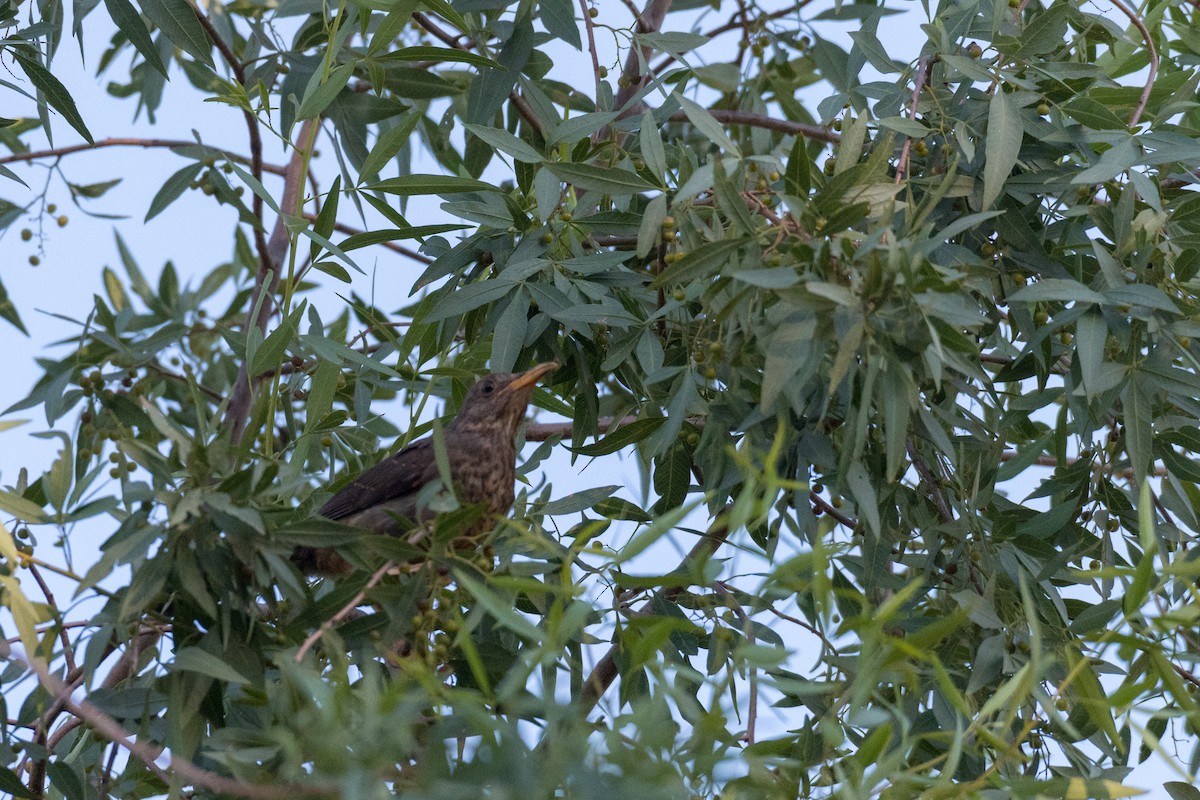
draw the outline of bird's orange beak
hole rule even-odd
[[[518,375],[507,387],[508,391],[518,390],[532,388],[543,376],[556,369],[560,365],[556,362],[543,362],[530,369]]]

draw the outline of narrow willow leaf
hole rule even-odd
[[[464,63],[483,68],[502,68],[499,63],[487,57],[465,50],[427,46],[411,46],[392,51],[378,57],[377,61],[416,61],[451,62]]]
[[[576,453],[586,456],[598,456],[611,454],[646,439],[666,421],[665,417],[656,417],[636,420],[610,431],[601,441],[573,449]]]
[[[143,221],[148,221],[159,214],[183,194],[205,168],[202,163],[193,163],[182,168],[168,178],[153,198]]]
[[[316,72],[306,89],[304,96],[296,112],[296,120],[315,118],[324,112],[337,96],[345,87],[354,72],[354,64],[343,64],[336,67],[326,76],[321,76],[321,72]]]
[[[497,320],[493,336],[490,369],[496,372],[508,372],[514,366],[523,346],[527,328],[530,297],[527,289],[521,286],[511,299]]]
[[[741,158],[741,150],[729,137],[724,128],[712,115],[708,110],[683,95],[676,95],[675,99],[679,102],[687,118],[703,136],[720,147],[724,151],[738,158]]]
[[[647,110],[642,117],[639,135],[639,145],[647,170],[659,180],[665,184],[667,168],[665,150],[652,112]]]
[[[196,12],[186,0],[140,0],[143,12],[163,33],[171,42],[196,59],[209,66],[213,65],[211,57],[211,42],[197,18]]]
[[[647,191],[651,191],[656,188],[628,170],[598,167],[590,164],[562,163],[546,163],[545,168],[564,181],[580,188],[590,191],[595,191],[610,195],[625,195]]]
[[[572,0],[541,0],[539,17],[548,32],[578,50],[582,49],[579,27],[574,16],[574,4]]]
[[[430,174],[412,174],[378,182],[366,188],[400,196],[453,194],[482,191],[498,192],[502,189],[480,180],[453,176]]]
[[[63,84],[38,61],[20,49],[11,49],[10,51],[30,80],[51,107],[58,111],[73,128],[90,143],[94,141],[76,106],[75,102]]]
[[[1019,111],[1012,97],[998,87],[989,104],[987,135],[983,176],[982,210],[988,210],[1000,196],[1018,158],[1024,132]]]
[[[408,141],[422,117],[418,111],[414,110],[406,113],[397,124],[380,134],[366,159],[365,159],[359,172],[359,184],[371,180],[388,164]]]
[[[166,77],[166,68],[143,20],[136,8],[127,0],[104,0],[105,6],[117,27],[124,33],[134,47],[143,57],[148,65],[161,74]]]
[[[545,160],[544,156],[526,142],[505,130],[467,123],[464,127],[472,134],[487,144],[509,155],[518,161],[525,163],[539,163]]]

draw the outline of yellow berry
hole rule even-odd
[[[24,241],[31,241],[33,234],[31,230],[27,228],[21,230],[20,234],[20,238]]]
[[[68,223],[69,219],[66,215],[59,215],[56,220],[58,227],[65,227]]]

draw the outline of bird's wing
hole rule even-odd
[[[339,491],[322,506],[318,513],[331,520],[341,520],[390,500],[415,493],[424,485],[438,475],[431,439],[424,439],[414,443],[365,471]]]

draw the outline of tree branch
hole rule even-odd
[[[16,654],[5,644],[0,649],[0,656],[17,662],[34,673],[43,687],[57,697],[61,697],[64,709],[88,724],[102,737],[125,748],[130,754],[142,761],[157,778],[168,786],[174,783],[171,772],[191,785],[250,800],[294,800],[296,795],[316,795],[334,793],[334,788],[303,784],[253,784],[203,769],[191,762],[173,755],[169,756],[167,769],[160,767],[157,762],[164,752],[163,748],[140,740],[134,740],[118,722],[85,699],[70,700],[71,688],[52,674],[41,660],[35,657],[25,658]]]
[[[165,148],[171,149],[196,146],[213,147],[196,141],[130,137],[111,137],[93,142],[14,154],[0,158],[0,164],[29,162],[46,158],[54,158],[76,153],[113,147]],[[221,148],[212,147],[225,158],[236,163],[251,165],[251,158],[228,151]],[[285,175],[286,167],[270,164],[262,164],[262,171],[278,175]]]
[[[287,168],[282,196],[279,205],[281,212],[263,253],[265,257],[260,263],[244,329],[256,328],[264,334],[269,319],[275,308],[275,297],[280,281],[280,269],[288,250],[290,239],[286,218],[297,214],[304,187],[307,158],[319,129],[319,119],[309,119],[304,122]],[[238,443],[244,434],[251,407],[253,390],[248,372],[249,364],[242,360],[234,389],[227,408],[225,420],[231,431],[233,443]]]
[[[625,118],[636,112],[637,108],[631,105],[631,100],[638,95],[645,81],[641,66],[649,57],[651,48],[647,45],[632,46],[627,56],[618,85],[618,91],[614,101],[615,108],[619,113],[619,118]],[[653,33],[659,31],[671,5],[671,0],[648,0],[646,7],[637,18],[637,29],[640,34]]]
[[[750,112],[718,109],[707,109],[710,115],[720,122],[732,125],[744,125],[772,130],[836,144],[840,141],[840,135],[822,126],[768,117]],[[687,115],[680,112],[671,116],[670,120],[676,122],[689,122]]]
[[[606,653],[597,663],[585,681],[577,702],[579,708],[585,715],[591,711],[618,675],[616,660],[620,650],[620,644],[614,643]],[[687,572],[698,563],[712,556],[725,541],[730,533],[727,520],[728,508],[717,517],[706,533],[693,547],[676,568],[676,572]],[[654,599],[650,598],[635,612],[633,616],[649,616],[653,609]],[[671,600],[683,590],[681,586],[666,590],[663,594],[666,599]]]
[[[1128,123],[1129,127],[1134,127],[1139,123],[1148,103],[1150,94],[1159,69],[1159,58],[1150,33],[1145,24],[1138,15],[1121,0],[1110,0],[1112,5],[1129,18],[1133,26],[1138,29],[1146,44],[1149,55],[1149,71],[1139,101],[1132,114]]]

